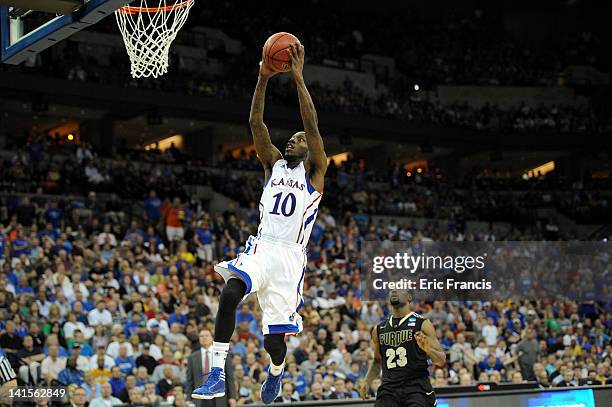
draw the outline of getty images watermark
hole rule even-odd
[[[369,300],[383,300],[391,289],[409,289],[417,300],[473,300],[488,301],[502,298],[533,299],[552,299],[565,298],[583,301],[610,301],[612,297],[612,270],[610,264],[612,257],[612,245],[604,242],[392,242],[364,242],[361,253],[363,299]]]
[[[406,252],[398,253],[393,256],[375,256],[372,260],[372,273],[381,275],[387,271],[396,272],[400,274],[405,273],[414,274],[418,272],[438,270],[451,271],[461,276],[465,272],[481,271],[485,269],[487,253],[477,256],[448,256],[419,254],[415,256]],[[372,283],[374,288],[380,290],[394,289],[425,290],[491,290],[493,286],[492,282],[482,278],[478,281],[463,281],[457,278],[449,277],[442,279],[426,277],[419,277],[418,279],[408,278],[401,278],[397,280],[388,281],[383,278],[374,278]]]

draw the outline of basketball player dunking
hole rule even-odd
[[[404,290],[391,290],[389,298],[392,312],[387,319],[372,330],[372,342],[375,353],[375,358],[371,365],[366,378],[359,386],[360,395],[365,399],[373,380],[379,377],[382,368],[382,381],[376,395],[376,407],[431,407],[436,405],[436,400],[434,392],[428,378],[428,359],[438,366],[444,366],[446,358],[436,336],[435,330],[430,321],[412,311],[411,296],[409,292]]]
[[[264,347],[270,356],[270,364],[267,380],[262,384],[261,395],[262,401],[267,404],[272,402],[279,396],[286,352],[285,335],[301,333],[302,322],[298,311],[303,302],[302,296],[304,273],[307,260],[305,249],[309,239],[323,191],[327,160],[322,139],[318,129],[316,110],[303,79],[304,46],[297,44],[290,47],[291,72],[296,84],[304,130],[293,135],[287,143],[284,157],[271,142],[268,130],[263,121],[265,94],[268,81],[274,74],[262,60],[258,81],[252,101],[250,116],[250,124],[257,154],[265,170],[265,182],[259,206],[260,222],[257,237],[250,236],[243,251],[236,259],[218,264],[214,269],[225,278],[226,285],[221,295],[218,313],[216,317],[213,350],[213,367],[205,383],[192,392],[192,397],[198,399],[209,399],[223,396],[225,392],[225,377],[224,366],[229,348],[229,342],[235,328],[235,310],[245,295],[256,292],[263,314]]]

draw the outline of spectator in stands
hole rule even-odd
[[[524,379],[530,381],[532,381],[536,379],[534,374],[533,367],[537,360],[539,352],[539,346],[534,333],[533,329],[525,329],[525,336],[518,344],[516,350],[520,356],[518,360]]]
[[[154,190],[149,191],[149,197],[145,201],[145,213],[146,217],[151,223],[155,225],[159,223],[162,217],[161,209],[162,205],[161,199],[157,196],[157,192]]]
[[[519,384],[524,383],[524,381],[521,373],[517,371],[516,371],[512,373],[512,381],[510,381],[514,384]]]
[[[152,405],[156,406],[162,403],[162,399],[157,395],[156,390],[156,385],[153,383],[147,383],[145,386],[143,396],[143,403]]]
[[[118,366],[113,366],[111,370],[112,377],[108,380],[111,385],[112,389],[112,396],[119,398],[121,391],[125,388],[126,384],[120,369]]]
[[[500,372],[501,371],[494,370],[489,373],[489,380],[487,380],[496,384],[500,384],[502,381],[502,376]]]
[[[297,402],[300,400],[293,396],[294,389],[292,384],[287,382],[283,384],[282,389],[281,395],[273,402],[276,403],[290,403]]]
[[[168,241],[173,242],[182,240],[184,236],[184,230],[183,223],[186,219],[186,214],[179,197],[175,197],[171,205],[169,203],[163,207],[162,212],[165,223],[165,230]]]
[[[83,372],[90,370],[90,361],[87,357],[82,355],[82,348],[80,343],[74,343],[71,349],[70,356],[71,357],[75,358],[77,365],[77,369]]]
[[[90,370],[92,377],[96,383],[104,383],[108,381],[112,376],[111,371],[105,367],[105,358],[101,356],[98,356],[97,361],[97,366]]]
[[[143,397],[144,389],[137,387],[135,387],[129,391],[127,404],[132,405],[137,405],[135,406],[141,405],[146,403],[143,399]]]
[[[125,403],[128,403],[130,398],[130,392],[136,388],[136,377],[132,374],[128,374],[125,378],[125,385],[121,391],[119,393],[118,398]]]
[[[141,354],[137,357],[135,361],[137,367],[145,367],[148,374],[153,374],[154,370],[157,365],[157,361],[150,354],[150,349],[151,345],[147,341],[143,345]]]
[[[56,200],[52,200],[49,204],[43,215],[45,221],[51,224],[54,229],[61,229],[63,224],[63,211],[58,207],[58,203]]]
[[[83,375],[83,371],[77,369],[77,358],[73,356],[66,359],[66,366],[58,375],[57,380],[61,385],[66,386],[70,384],[75,384],[80,385],[84,382]]]
[[[345,379],[338,377],[334,382],[334,387],[332,392],[329,396],[329,399],[348,399],[352,398],[352,394],[346,390],[346,388]]]
[[[162,363],[157,366],[151,376],[151,380],[154,382],[159,382],[162,378],[166,376],[164,373],[165,368],[169,367],[173,373],[172,376],[179,378],[180,381],[182,375],[179,367],[173,363],[174,361],[174,355],[169,349],[165,349],[163,353]]]
[[[563,370],[563,375],[562,373],[563,378],[560,382],[555,385],[555,387],[574,387],[578,386],[578,382],[574,379],[574,372],[572,368],[568,367]]]
[[[15,353],[22,348],[22,342],[20,338],[15,334],[16,328],[17,328],[15,324],[12,320],[8,320],[5,327],[4,331],[0,336],[0,347],[6,352],[10,354]]]
[[[127,355],[127,346],[123,345],[119,347],[119,355],[115,360],[115,365],[119,367],[122,374],[127,375],[132,373],[136,367],[136,365],[132,357]]]
[[[465,335],[459,332],[456,337],[456,342],[451,346],[449,351],[450,355],[449,361],[451,364],[456,361],[462,362],[462,363],[471,368],[477,361],[476,357],[470,343],[466,341]]]
[[[323,389],[321,383],[315,382],[311,385],[309,394],[306,398],[307,401],[321,401],[325,399],[324,395],[323,394]]]
[[[162,397],[167,397],[168,394],[174,386],[175,382],[177,379],[173,372],[171,366],[167,365],[162,365],[159,367],[163,366],[163,377],[157,382],[157,386],[159,393]]]
[[[23,197],[21,203],[17,209],[17,219],[18,223],[27,228],[31,227],[36,216],[36,206],[31,203],[29,197]]]
[[[58,379],[59,374],[66,366],[66,358],[58,356],[58,346],[54,345],[51,345],[48,350],[49,355],[42,360],[41,367],[41,377],[45,380],[47,384],[51,384]]]
[[[106,348],[103,346],[97,346],[96,350],[96,354],[95,354],[89,358],[89,370],[97,368],[98,364],[98,360],[101,356],[104,361],[104,369],[110,370],[115,364],[114,359],[106,354]]]
[[[490,374],[494,371],[501,371],[504,367],[500,360],[493,355],[490,355],[485,359],[478,363],[478,368],[482,371]]]
[[[89,407],[104,407],[113,406],[117,405],[122,404],[122,401],[112,396],[112,386],[108,382],[101,385],[101,393],[100,397],[96,397],[90,402]]]
[[[91,150],[88,145],[88,144],[83,142],[78,146],[76,150],[76,154],[77,160],[79,164],[86,160],[91,160],[93,159],[93,155]]]
[[[204,261],[210,262],[214,261],[213,260],[214,235],[210,228],[208,220],[203,220],[199,222],[198,226],[195,231],[194,237],[194,241],[197,247],[197,253],[199,258]]]
[[[110,312],[106,308],[106,303],[102,300],[98,300],[97,304],[95,309],[89,312],[88,317],[88,322],[90,326],[95,326],[99,324],[108,327],[112,324],[112,317]]]
[[[82,387],[78,387],[71,393],[70,398],[70,407],[85,407],[87,403],[87,394],[86,390]]]
[[[26,335],[23,340],[23,348],[17,352],[17,356],[24,364],[18,368],[18,373],[22,381],[27,384],[37,385],[39,376],[39,369],[45,357],[41,347],[35,346],[32,336]]]
[[[144,388],[148,382],[149,383],[150,383],[149,376],[147,371],[145,367],[141,367],[137,369],[136,370],[136,377],[137,381],[136,382],[136,386],[139,387]]]
[[[105,352],[111,357],[115,358],[115,364],[116,362],[116,358],[120,356],[121,348],[125,348],[125,354],[131,357],[134,352],[131,343],[126,341],[126,336],[121,326],[116,324],[113,328],[114,335],[115,334],[113,342],[111,342]]]
[[[494,323],[493,318],[488,317],[486,323],[482,328],[482,333],[481,333],[485,340],[486,346],[495,346],[497,342],[498,332],[497,328]]]
[[[34,397],[33,399],[35,407],[45,407],[49,406],[49,399],[44,397]]]
[[[478,343],[478,345],[474,351],[474,355],[476,359],[479,363],[482,361],[487,359],[487,358],[490,354],[490,350],[486,343],[484,339],[481,339]]]

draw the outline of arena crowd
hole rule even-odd
[[[73,148],[32,141],[4,161],[0,179],[5,187],[22,186],[3,195],[0,216],[0,347],[11,361],[22,384],[71,384],[72,398],[83,398],[95,406],[109,399],[126,403],[154,405],[163,401],[179,406],[187,405],[192,384],[187,366],[190,353],[209,346],[223,280],[212,269],[218,260],[235,257],[248,236],[256,233],[258,217],[256,206],[257,176],[248,177],[253,186],[244,196],[234,196],[217,182],[219,175],[241,177],[231,168],[255,169],[254,161],[219,158],[209,173],[190,172],[174,162],[184,159],[179,151],[168,151],[155,159],[165,164],[153,165],[142,152],[139,160],[103,160],[86,144]],[[289,351],[281,401],[358,398],[354,384],[363,377],[372,358],[371,329],[390,312],[385,304],[364,300],[356,254],[365,240],[463,240],[546,239],[543,231],[518,231],[501,237],[494,232],[472,233],[461,226],[463,217],[450,217],[448,232],[440,233],[434,219],[422,226],[394,221],[373,222],[373,216],[387,209],[362,197],[369,182],[435,191],[436,175],[424,175],[419,182],[390,174],[368,174],[364,163],[351,161],[330,171],[328,190],[311,237],[304,291],[304,334],[287,339]],[[596,303],[554,299],[500,298],[496,301],[416,303],[415,310],[432,320],[448,358],[447,366],[430,370],[435,387],[476,384],[480,382],[513,383],[536,381],[542,388],[612,383],[612,311]],[[231,348],[232,405],[256,403],[268,360],[262,347],[261,314],[253,295],[240,306]],[[206,185],[232,196],[241,204],[228,206],[224,212],[211,212],[205,203],[188,194],[187,182]],[[415,192],[394,208],[396,214],[424,214],[433,201],[416,199],[423,194]],[[476,205],[465,211],[475,216],[484,210]],[[373,397],[381,382],[374,382],[369,392]],[[339,199],[350,190],[348,202]]]

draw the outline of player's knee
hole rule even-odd
[[[284,334],[269,334],[264,336],[264,347],[267,352],[271,357],[272,361],[275,365],[281,365],[286,355],[287,347],[284,339]]]
[[[234,278],[229,280],[222,292],[220,299],[220,310],[223,309],[234,310],[238,305],[246,293],[246,284],[241,280]]]

